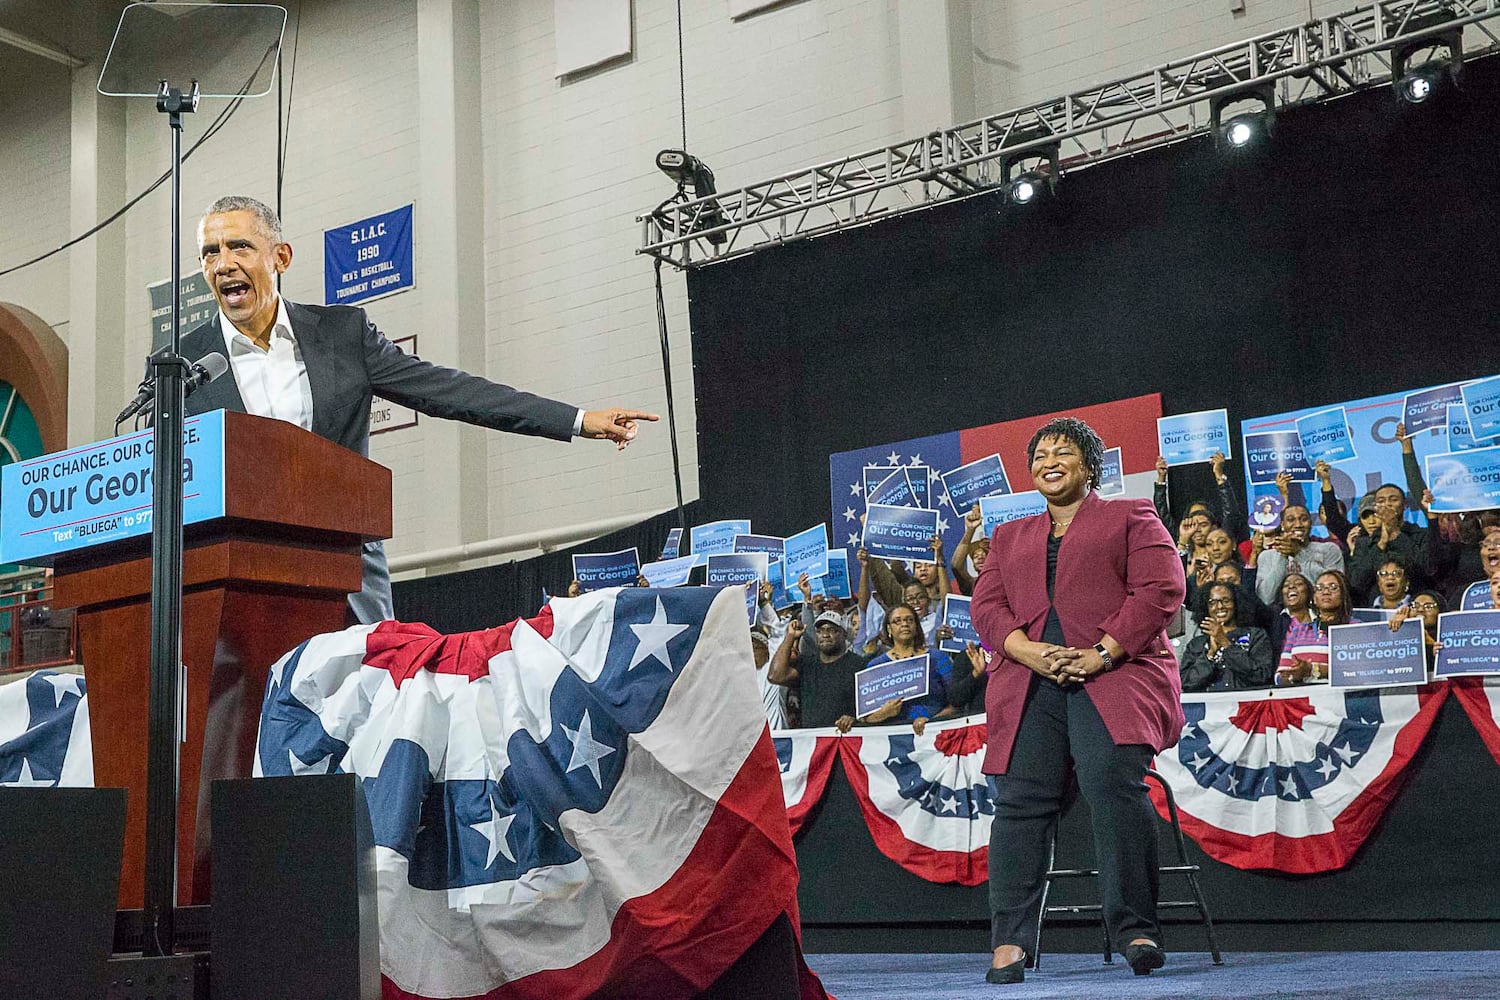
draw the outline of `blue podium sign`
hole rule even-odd
[[[365,219],[349,225],[325,231],[325,305],[350,305],[412,287],[414,280],[412,222],[412,205]]]
[[[0,563],[47,564],[59,554],[151,533],[153,480],[152,431],[146,430],[5,466],[0,481]],[[186,419],[184,427],[184,524],[225,516],[223,410]]]

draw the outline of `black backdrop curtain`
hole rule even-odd
[[[1422,106],[1400,105],[1388,87],[1282,113],[1269,147],[1224,156],[1205,136],[1062,177],[1057,206],[1007,207],[997,192],[689,272],[702,493],[713,517],[750,516],[759,531],[782,534],[827,519],[829,453],[1158,391],[1168,414],[1227,406],[1232,427],[1249,417],[1500,371],[1495,318],[1500,312],[1500,130],[1500,58],[1468,64],[1464,92],[1439,94]],[[1172,496],[1183,502],[1210,489],[1206,465],[1173,470]]]

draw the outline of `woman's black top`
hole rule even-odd
[[[1049,602],[1054,602],[1055,579],[1059,550],[1062,538],[1054,536],[1049,533],[1047,551],[1047,569],[1046,580]],[[1050,607],[1041,641],[1055,645],[1066,646],[1062,627],[1054,605]]]

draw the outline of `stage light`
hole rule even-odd
[[[1275,102],[1274,89],[1271,84],[1264,84],[1219,95],[1210,100],[1211,128],[1218,148],[1234,150],[1242,149],[1270,135],[1275,123]],[[1241,106],[1256,105],[1253,110],[1244,110]],[[1233,114],[1226,115],[1226,111],[1241,108]]]
[[[656,166],[677,184],[679,200],[685,197],[687,190],[691,189],[694,200],[709,198],[717,193],[713,171],[700,160],[683,150],[666,149],[659,152],[656,157]],[[696,212],[692,224],[692,230],[712,229],[726,224],[726,220],[716,201],[710,201]],[[708,241],[717,246],[726,242],[727,235],[721,232],[707,234]]]
[[[1400,102],[1414,105],[1424,103],[1445,85],[1459,86],[1463,62],[1463,50],[1461,30],[1456,28],[1418,41],[1394,47],[1392,57],[1392,76],[1393,90]],[[1412,65],[1415,56],[1424,56],[1423,61]]]
[[[1002,163],[1002,182],[1009,202],[1018,205],[1027,205],[1055,197],[1059,173],[1058,160],[1059,146],[1054,143],[1004,159]]]

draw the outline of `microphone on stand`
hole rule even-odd
[[[197,388],[216,379],[229,370],[229,363],[222,353],[212,352],[191,365],[189,374],[185,380],[185,394],[190,395]],[[156,386],[154,379],[148,378],[140,383],[137,395],[117,417],[115,423],[116,427],[125,420],[134,416],[154,401]]]

